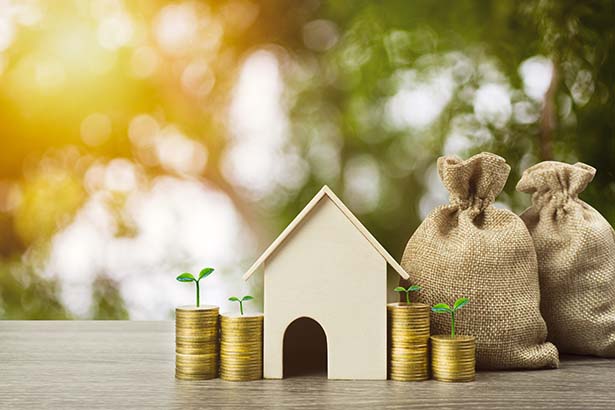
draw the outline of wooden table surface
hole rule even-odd
[[[49,322],[0,321],[0,409],[160,409],[221,408],[237,409],[258,408],[390,408],[521,409],[526,408],[615,409],[615,360],[578,357],[563,357],[560,370],[492,372],[479,372],[474,383],[455,384],[432,381],[409,383],[386,381],[329,381],[323,378],[311,377],[238,383],[219,380],[193,382],[175,381],[174,376],[174,322],[95,321]]]

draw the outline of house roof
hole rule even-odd
[[[295,218],[274,241],[255,262],[243,276],[243,280],[247,280],[275,251],[285,240],[301,223],[324,197],[328,197],[349,220],[355,227],[393,268],[399,275],[405,279],[410,278],[406,272],[399,264],[382,246],[335,194],[326,184]]]

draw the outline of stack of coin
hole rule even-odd
[[[204,306],[200,307],[177,307],[176,312],[176,378],[184,380],[205,380],[217,377],[218,359],[218,326],[219,308],[215,306]]]
[[[420,381],[429,379],[429,354],[430,320],[430,308],[427,304],[413,303],[409,304],[401,303],[392,303],[387,306],[389,362],[389,378],[398,381]]]
[[[431,337],[432,351],[432,369],[434,379],[442,381],[453,382],[468,382],[474,380],[475,376],[475,347],[476,349],[475,337],[458,335],[454,337],[446,335],[436,335]]]
[[[245,381],[261,379],[263,370],[262,368],[263,342],[263,322],[264,316],[261,314],[239,316],[235,315],[221,315],[221,322],[220,367],[220,377],[225,380],[234,381]]]

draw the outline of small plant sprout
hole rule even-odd
[[[240,314],[243,315],[244,313],[243,306],[243,302],[255,299],[251,296],[247,295],[248,296],[243,296],[241,299],[237,297],[233,296],[228,299],[230,301],[238,302],[240,307]]]
[[[451,313],[451,337],[454,338],[455,336],[455,312],[460,309],[468,303],[469,299],[465,297],[457,299],[452,308],[448,305],[444,303],[437,304],[432,307],[432,311],[436,313]]]
[[[191,273],[183,273],[177,276],[176,280],[183,282],[195,282],[196,286],[196,307],[200,307],[200,291],[199,284],[200,280],[205,278],[209,276],[210,274],[214,272],[214,268],[204,268],[200,273],[197,280]]]
[[[417,285],[412,285],[406,288],[399,286],[395,288],[394,289],[395,292],[405,292],[406,296],[406,303],[410,305],[410,300],[409,296],[410,292],[416,291],[420,291],[422,289],[421,286]]]

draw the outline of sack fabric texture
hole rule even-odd
[[[573,165],[548,160],[525,170],[516,190],[532,194],[532,206],[521,215],[533,238],[537,254],[541,291],[541,310],[548,327],[548,340],[552,341],[561,352],[615,357],[615,234],[612,227],[601,214],[578,197],[593,178],[596,172],[593,167],[580,163]]]
[[[523,221],[510,211],[493,207],[492,204],[505,185],[510,169],[503,158],[489,153],[481,153],[464,161],[454,156],[440,157],[437,162],[439,175],[450,196],[450,204],[434,209],[409,240],[402,258],[402,266],[409,273],[410,283],[421,285],[422,289],[417,296],[420,302],[428,304],[445,303],[451,305],[459,297],[468,297],[470,303],[456,313],[456,334],[474,335],[477,341],[476,364],[479,369],[521,369],[554,368],[559,366],[558,351],[553,344],[546,342],[547,328],[540,312],[540,294],[536,255],[532,239]],[[431,313],[432,334],[450,334],[450,315]]]

